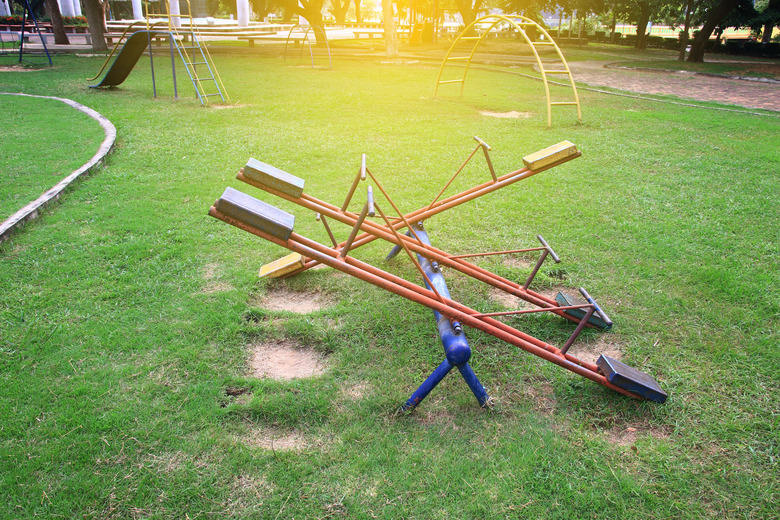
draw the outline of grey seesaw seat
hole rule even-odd
[[[224,215],[241,223],[269,234],[281,240],[289,240],[293,230],[295,217],[291,214],[230,187],[227,187],[220,198],[214,204],[215,209]]]

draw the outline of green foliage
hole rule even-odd
[[[506,71],[472,69],[462,97],[446,90],[431,98],[438,64],[393,64],[337,57],[333,71],[285,65],[276,57],[216,54],[215,59],[235,105],[204,108],[179,84],[181,99],[174,102],[170,72],[156,66],[159,99],[152,98],[149,63],[142,60],[120,89],[88,90],[83,80],[101,66],[98,58],[58,56],[54,70],[0,74],[0,90],[73,98],[107,116],[118,128],[117,147],[102,170],[75,185],[64,197],[0,248],[0,517],[193,518],[776,518],[778,463],[780,265],[777,206],[780,122],[775,118],[581,92],[584,123],[562,108],[548,130],[542,85]],[[396,416],[396,409],[444,357],[429,310],[325,268],[285,282],[291,290],[326,293],[334,305],[306,316],[266,309],[259,303],[274,285],[257,279],[258,268],[287,252],[205,215],[225,186],[232,186],[296,214],[295,232],[327,243],[322,225],[302,209],[235,181],[235,173],[251,156],[306,179],[305,193],[338,204],[359,168],[361,154],[404,212],[426,205],[472,150],[474,134],[489,142],[497,173],[520,168],[523,156],[567,138],[578,145],[583,157],[427,222],[434,244],[457,253],[525,247],[541,233],[564,261],[542,269],[539,289],[586,287],[617,323],[608,335],[589,330],[571,349],[574,354],[613,345],[628,363],[655,376],[671,394],[665,406],[632,401],[471,329],[474,371],[498,403],[492,411],[480,410],[456,372],[447,377],[411,416]],[[257,341],[296,340],[327,355],[329,370],[319,377],[285,381],[256,378],[249,368],[251,344]],[[98,131],[75,139],[80,146],[54,146],[56,154],[30,153],[23,158],[30,171],[53,172],[80,153],[93,154],[101,138]],[[21,111],[44,122],[24,127],[31,141],[57,127],[60,116],[43,99],[12,108],[2,96],[4,111]],[[479,309],[502,308],[483,286],[447,271],[452,295]],[[569,336],[571,324],[544,316],[511,318],[511,324],[557,343]],[[403,257],[386,262],[387,244],[373,243],[354,255],[415,281],[419,276]],[[531,269],[522,263],[489,257],[479,263],[522,281]],[[485,164],[476,160],[461,173],[459,189],[490,178]],[[527,113],[526,119],[486,117],[486,111]],[[597,57],[599,45],[570,52],[579,59]],[[608,49],[606,58],[638,55],[633,49]],[[17,142],[3,139],[0,157],[8,157]],[[5,176],[4,193],[15,184]]]

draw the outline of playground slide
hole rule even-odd
[[[99,83],[95,85],[89,85],[93,88],[102,87],[109,87],[121,84],[127,77],[148,45],[151,38],[166,31],[152,31],[142,30],[132,33],[125,43],[108,71]]]

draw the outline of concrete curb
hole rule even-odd
[[[0,224],[0,243],[8,239],[14,231],[26,222],[39,216],[40,210],[59,198],[68,186],[78,178],[103,164],[105,156],[111,151],[115,143],[117,133],[114,125],[106,118],[92,109],[69,99],[50,96],[42,96],[19,93],[12,93],[0,92],[0,95],[12,95],[57,100],[78,110],[96,120],[104,130],[105,137],[96,154],[84,165],[63,179],[50,189]]]

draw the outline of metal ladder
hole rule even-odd
[[[201,104],[208,104],[209,98],[218,97],[224,103],[229,101],[220,77],[206,47],[201,44],[193,26],[188,32],[190,41],[179,38],[180,32],[173,28],[172,32],[174,36],[175,46],[183,62]],[[197,66],[201,66],[200,75]]]
[[[182,61],[195,90],[198,99],[202,105],[208,104],[211,98],[218,97],[223,102],[230,102],[223,83],[205,44],[201,45],[201,38],[191,15],[171,14],[155,14],[156,17],[167,19],[168,28],[172,44],[176,49]],[[191,13],[190,1],[186,0],[187,12]],[[167,1],[166,13],[170,13],[170,2]],[[197,66],[201,66],[200,75]],[[147,12],[147,24],[149,15]]]
[[[466,77],[477,48],[493,29],[500,25],[507,25],[517,31],[530,48],[538,66],[544,86],[546,99],[548,120],[548,127],[552,126],[552,106],[576,106],[578,121],[582,121],[581,109],[578,95],[572,74],[560,49],[552,38],[544,29],[531,19],[520,15],[487,15],[476,20],[460,33],[449,49],[441,65],[434,92],[434,98],[438,93],[439,85],[446,84],[460,84],[462,96]],[[550,92],[548,75],[565,75],[573,96],[569,99],[552,101]],[[465,63],[462,77],[451,79],[442,79],[443,72],[447,64],[455,64],[461,62]],[[539,51],[550,50],[554,51],[553,67],[545,67]],[[469,52],[461,55],[452,55],[457,52],[456,46],[461,42],[474,43]],[[479,27],[482,35],[475,35]],[[484,25],[488,25],[487,29],[481,30]],[[461,45],[460,52],[464,52]]]

